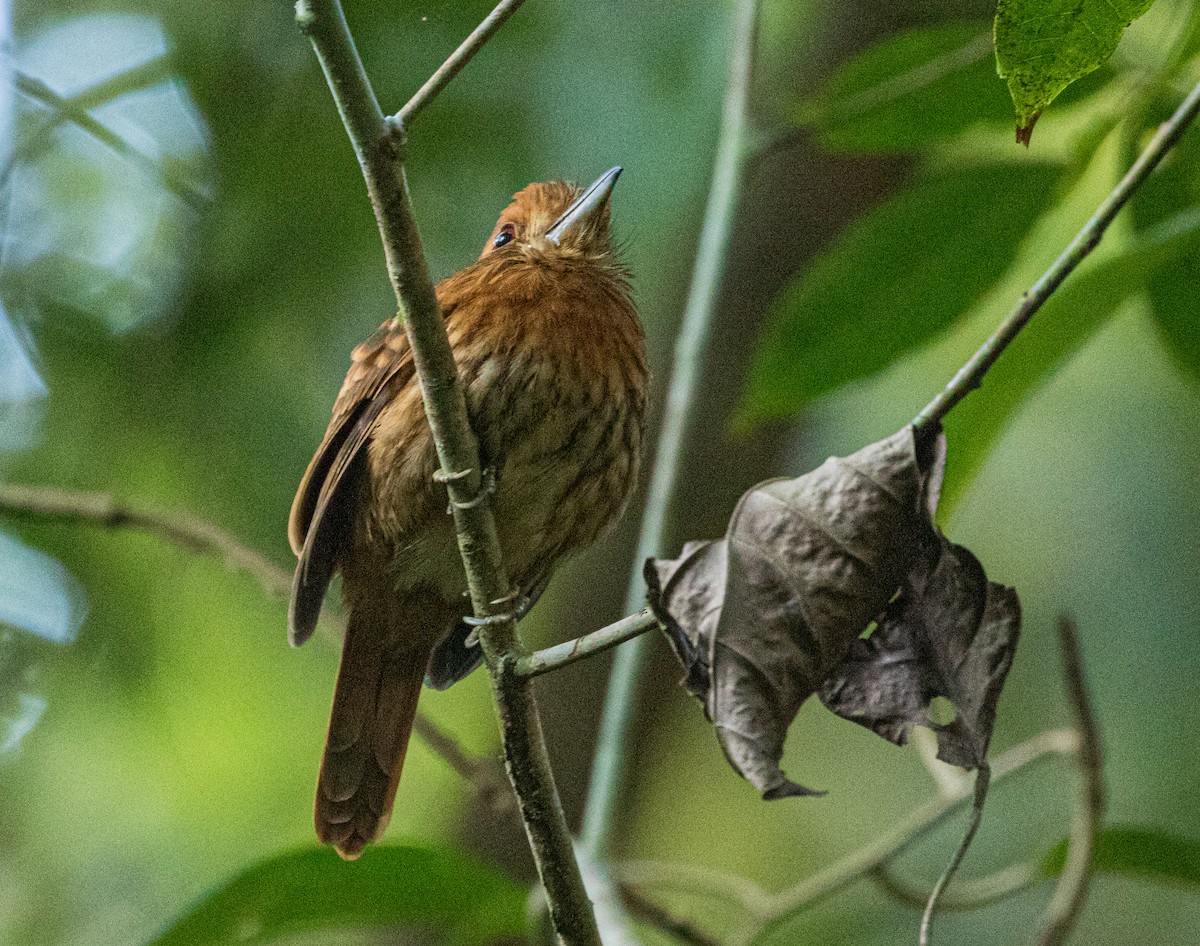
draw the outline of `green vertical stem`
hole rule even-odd
[[[645,560],[659,553],[665,537],[672,496],[676,488],[683,446],[694,413],[695,394],[703,365],[731,237],[740,187],[758,10],[758,0],[739,0],[733,25],[729,75],[709,195],[688,298],[675,349],[672,378],[663,415],[663,423],[625,605],[625,613],[638,612],[646,603],[642,568]],[[599,732],[598,747],[590,782],[581,840],[586,850],[600,861],[607,856],[613,823],[625,775],[628,736],[634,715],[638,684],[648,645],[645,635],[620,648],[615,658]]]

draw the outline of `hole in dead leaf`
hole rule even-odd
[[[929,722],[937,726],[947,726],[953,723],[957,717],[957,712],[952,701],[942,696],[934,696],[926,710],[926,715]]]

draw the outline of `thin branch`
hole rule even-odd
[[[125,95],[163,83],[173,76],[170,57],[164,54],[101,81],[65,98],[66,102],[75,109],[90,111]],[[17,155],[26,160],[39,153],[45,145],[53,140],[50,133],[61,125],[70,121],[68,115],[61,109],[51,109],[40,124],[24,135],[17,149]]]
[[[939,912],[966,911],[980,909],[1004,900],[1044,882],[1039,863],[1025,862],[1012,865],[980,878],[958,883],[953,894],[945,892],[938,903]],[[900,903],[922,910],[927,906],[929,893],[910,885],[892,872],[889,864],[885,863],[870,870],[870,877],[881,890]]]
[[[526,0],[501,0],[493,10],[434,73],[393,118],[405,128],[450,82]]]
[[[1096,833],[1101,824],[1106,803],[1101,742],[1098,727],[1088,695],[1076,625],[1071,619],[1060,618],[1059,633],[1065,682],[1078,736],[1077,762],[1081,780],[1080,797],[1073,822],[1065,866],[1050,902],[1045,910],[1037,942],[1038,946],[1059,946],[1066,941],[1076,924],[1089,890]]]
[[[645,510],[626,599],[625,613],[637,611],[644,604],[645,592],[642,567],[645,560],[661,551],[687,433],[691,425],[696,392],[711,329],[731,238],[741,179],[754,48],[758,21],[758,0],[738,0],[731,43],[730,68],[710,190],[688,298],[675,349],[672,375],[663,414],[663,424],[645,505]],[[600,729],[581,835],[584,847],[599,860],[606,857],[626,768],[628,735],[634,715],[638,681],[647,649],[644,637],[619,652],[613,666]]]
[[[591,657],[635,638],[657,627],[658,623],[648,608],[640,612],[576,639],[561,643],[518,658],[516,671],[519,676],[530,678],[567,666],[577,661]]]
[[[413,730],[433,753],[438,756],[475,789],[478,802],[498,816],[516,814],[515,800],[506,780],[501,774],[497,759],[468,754],[458,742],[419,710],[414,721]]]
[[[136,505],[120,503],[108,494],[0,482],[0,511],[19,516],[90,525],[113,530],[125,529],[154,535],[187,551],[216,557],[232,569],[252,576],[267,594],[274,597],[284,597],[289,593],[292,582],[291,574],[216,525],[186,512],[155,512]],[[510,797],[491,760],[469,756],[455,740],[419,712],[414,728],[429,748],[471,784],[486,803],[497,807],[497,796]],[[327,639],[338,644],[344,632],[344,621],[326,613],[321,626]]]
[[[477,440],[469,424],[462,387],[428,270],[409,200],[402,157],[402,125],[384,117],[359,56],[338,0],[297,0],[296,21],[312,43],[361,167],[387,259],[387,266],[410,347],[440,465],[439,478],[447,487],[475,617],[481,620],[479,636],[491,675],[507,766],[557,934],[568,946],[601,946],[595,919],[580,873],[550,765],[530,681],[515,674],[516,661],[521,655],[508,578],[504,569],[490,500],[483,483]]]
[[[0,487],[0,511],[26,516],[89,524],[111,529],[126,529],[151,533],[188,551],[212,555],[222,560],[229,568],[251,575],[270,596],[287,596],[292,582],[291,575],[261,554],[247,547],[229,533],[215,525],[185,512],[162,513],[118,502],[111,496],[103,493],[65,490],[49,487],[2,483]]]
[[[65,121],[71,122],[127,160],[155,177],[192,209],[202,212],[209,204],[211,199],[170,165],[156,160],[138,150],[121,136],[93,117],[87,109],[68,98],[61,96],[40,80],[17,70],[15,74],[15,85],[18,90],[53,110]]]
[[[1097,246],[1111,222],[1136,190],[1151,174],[1166,154],[1177,142],[1200,110],[1200,83],[1194,87],[1169,120],[1162,125],[1122,179],[1053,264],[1024,295],[1019,303],[996,331],[978,350],[949,383],[914,419],[913,426],[919,430],[936,425],[964,398],[981,384],[983,377],[1007,347],[1064,280]]]
[[[647,898],[638,887],[622,883],[619,887],[620,896],[623,904],[631,916],[659,929],[681,942],[694,946],[720,946],[720,940],[700,928],[686,918],[678,916],[656,902]]]
[[[621,883],[639,887],[672,890],[702,895],[710,899],[719,899],[738,907],[750,917],[764,919],[771,915],[771,896],[758,885],[747,878],[703,865],[657,861],[621,861],[611,867]]]
[[[905,819],[875,841],[796,885],[772,896],[765,917],[754,930],[751,939],[758,942],[805,910],[844,888],[905,850],[967,804],[972,794],[963,792],[952,798],[937,797],[916,809]],[[1070,730],[1048,730],[1014,747],[995,760],[991,767],[991,783],[995,784],[1020,771],[1053,755],[1068,755],[1076,751],[1077,737]]]
[[[971,817],[968,827],[960,844],[946,869],[938,879],[926,903],[921,922],[919,936],[919,946],[927,946],[931,943],[933,918],[942,894],[953,880],[976,834],[982,819],[991,777],[990,769],[986,761],[979,766],[976,776]]]

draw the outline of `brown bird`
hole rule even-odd
[[[437,294],[489,480],[503,558],[525,609],[537,599],[558,563],[593,541],[624,510],[636,480],[643,438],[648,378],[642,331],[631,297],[627,272],[616,259],[610,235],[610,195],[621,168],[613,168],[585,190],[560,182],[530,184],[504,209],[478,261],[437,285]],[[340,570],[348,620],[315,802],[316,835],[353,859],[384,829],[390,815],[423,681],[442,689],[476,668],[482,657],[462,619],[470,613],[465,577],[447,507],[446,490],[433,479],[438,464],[406,336],[395,318],[355,349],[329,427],[299,486],[289,520],[289,540],[299,558],[289,612],[289,640],[299,646],[313,633],[330,580]]]

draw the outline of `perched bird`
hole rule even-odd
[[[517,594],[528,605],[537,599],[559,562],[592,542],[624,510],[636,480],[643,440],[648,378],[642,331],[630,294],[628,275],[615,256],[610,233],[610,195],[621,168],[613,168],[584,190],[562,182],[530,184],[503,211],[478,260],[435,287],[489,481],[503,558]],[[380,834],[389,819],[423,681],[442,689],[473,670],[482,658],[462,619],[471,612],[444,487],[433,480],[438,465],[407,340],[400,322],[393,318],[355,351],[325,436],[304,475],[291,510],[288,539],[299,558],[289,612],[289,639],[296,646],[312,635],[331,577],[340,570],[348,619],[314,809],[317,836],[351,859]]]

